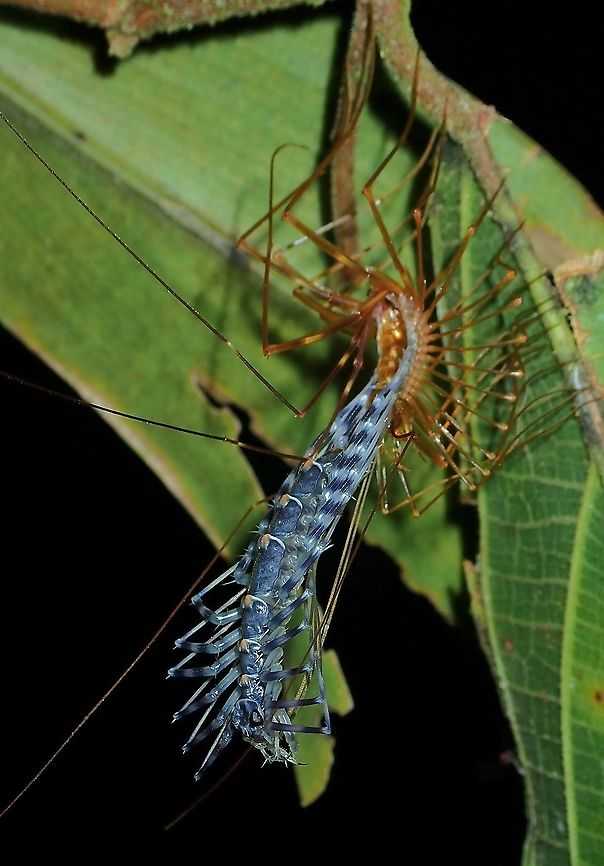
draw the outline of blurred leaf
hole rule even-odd
[[[310,5],[319,6],[325,0],[228,0],[228,4],[221,0],[165,0],[157,5],[146,0],[127,0],[114,4],[108,4],[102,0],[89,0],[86,4],[73,0],[14,0],[11,4],[46,14],[66,16],[89,25],[101,27],[105,30],[111,54],[117,57],[127,57],[139,42],[159,33],[170,33],[202,24],[211,25],[234,17],[254,15],[264,12],[282,9],[306,2]]]

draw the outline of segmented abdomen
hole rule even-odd
[[[288,475],[272,503],[270,511],[257,528],[257,537],[237,562],[192,599],[203,620],[175,644],[190,653],[169,672],[169,676],[202,679],[202,684],[174,718],[201,711],[201,717],[184,747],[185,752],[213,732],[217,733],[198,775],[237,733],[257,748],[267,760],[294,761],[296,731],[326,733],[330,730],[319,660],[320,649],[313,637],[313,610],[316,603],[315,569],[347,504],[372,466],[400,387],[412,369],[414,346],[409,345],[393,378],[380,389],[376,375],[337,415],[328,430],[319,436],[305,454],[306,459]],[[306,633],[309,638],[308,651],[300,666],[284,670],[282,664],[284,647],[296,636]],[[285,682],[300,676],[315,677],[317,695],[279,700]],[[243,588],[217,610],[209,609],[204,600],[209,591],[229,579]],[[292,723],[293,709],[316,704],[323,708],[323,723],[315,728]],[[189,638],[207,624],[214,625],[214,632],[206,642],[193,642]],[[217,656],[214,662],[201,667],[188,665],[201,654]],[[301,620],[290,626],[297,611],[301,611]]]

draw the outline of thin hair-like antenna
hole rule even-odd
[[[267,499],[262,499],[250,506],[237,523],[223,544],[216,552],[201,573],[195,580],[150,638],[107,690],[101,696],[50,756],[21,789],[0,812],[0,820],[13,809],[13,808],[39,779],[40,779],[67,747],[75,737],[121,684],[139,662],[143,658],[186,603],[194,591],[201,583],[208,572],[218,560],[228,544],[253,510],[261,504],[265,503]]]
[[[243,753],[223,775],[209,789],[205,791],[197,797],[177,815],[166,824],[164,825],[163,830],[169,832],[215,793],[241,765],[247,757],[252,753],[252,746],[247,746]]]
[[[21,143],[59,184],[95,221],[110,236],[163,288],[207,329],[224,344],[267,389],[295,415],[299,417],[301,412],[283,395],[269,381],[236,346],[206,319],[200,311],[182,296],[149,264],[88,205],[67,183],[52,167],[2,111],[0,111],[0,118]]]
[[[15,384],[79,407],[89,408],[106,414],[158,428],[233,445],[247,451],[300,461],[305,460],[304,456],[286,452],[281,452],[258,445],[242,442],[236,439],[218,434],[213,434],[195,429],[141,416],[113,408],[54,390],[42,385],[34,383],[6,371],[0,370],[0,376],[11,384]]]

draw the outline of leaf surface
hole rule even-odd
[[[287,398],[300,407],[311,397],[342,349],[332,341],[263,361],[259,343],[259,274],[233,250],[232,240],[266,210],[270,153],[286,141],[306,145],[310,150],[287,149],[277,161],[277,195],[287,191],[309,172],[327,139],[328,73],[340,27],[335,17],[323,14],[268,27],[242,24],[143,50],[105,76],[97,74],[89,45],[63,31],[3,23],[0,81],[2,108],[64,178],[131,246],[229,338]],[[601,827],[594,754],[601,754],[599,702],[601,659],[588,649],[602,628],[602,613],[592,600],[597,555],[600,494],[576,421],[526,446],[480,494],[481,552],[475,584],[480,616],[525,773],[531,827],[525,857],[530,864],[593,864]],[[86,398],[147,417],[237,437],[241,410],[252,431],[272,448],[300,454],[329,420],[338,392],[332,387],[303,420],[296,420],[226,348],[182,309],[68,199],[3,126],[2,186],[10,208],[0,239],[1,312],[4,322]],[[515,264],[525,280],[604,244],[603,219],[583,189],[552,160],[509,123],[495,117],[487,130],[488,158],[476,147],[475,129],[451,101],[451,125],[488,195],[497,174],[511,168],[505,207],[496,202],[497,220],[508,227],[527,218]],[[229,536],[245,508],[263,495],[245,454],[229,446],[111,420],[112,424],[161,477],[217,545]],[[452,619],[461,587],[461,538],[443,502],[418,522],[405,515],[373,522],[368,539],[383,546],[401,566],[406,580]],[[408,95],[415,53],[403,16],[406,4],[383,4],[375,18],[383,54],[401,91]],[[444,247],[457,241],[480,205],[480,193],[468,187],[470,199],[444,190],[434,228]],[[316,329],[316,320],[283,289],[274,294],[270,315],[279,339],[286,340]],[[385,154],[394,134],[373,113],[364,118],[355,171],[366,179]],[[315,799],[326,784],[333,751],[328,740],[317,742],[321,755],[300,784],[304,803]],[[450,85],[425,66],[419,111],[437,125],[442,115],[441,90]],[[574,355],[574,335],[559,328],[562,315],[554,324],[550,357],[554,365]],[[314,189],[301,203],[300,216],[312,226],[325,221],[321,189]],[[470,251],[463,267],[476,270],[487,250]],[[603,346],[595,334],[588,353],[594,368]],[[256,517],[250,517],[228,549],[233,554]],[[402,115],[390,124],[397,132],[403,124],[403,101],[395,102]],[[336,695],[347,691],[335,664]],[[412,166],[417,152],[401,155]]]

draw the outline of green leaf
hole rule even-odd
[[[0,84],[2,107],[58,171],[147,260],[235,343],[288,398],[300,406],[313,394],[338,353],[327,343],[263,361],[259,345],[259,279],[249,266],[233,254],[231,240],[266,210],[268,163],[274,149],[285,142],[306,143],[310,151],[286,149],[277,162],[278,194],[304,177],[322,149],[328,70],[339,32],[336,18],[307,16],[302,27],[233,28],[190,43],[176,42],[159,51],[143,50],[108,76],[97,75],[89,48],[83,43],[8,24],[1,27]],[[593,600],[600,494],[578,424],[574,420],[517,453],[480,494],[481,555],[471,586],[476,616],[514,729],[525,776],[530,827],[525,853],[526,864],[592,864],[602,811],[592,789],[598,781],[590,755],[601,754],[598,700],[601,659],[590,655],[584,636],[602,629],[602,615]],[[6,324],[88,398],[134,413],[234,436],[239,424],[229,405],[245,409],[253,431],[275,449],[301,452],[331,416],[337,393],[332,388],[303,421],[295,421],[227,349],[190,318],[85,216],[2,128],[2,189],[11,209],[0,239],[1,308]],[[523,214],[528,220],[515,248],[517,268],[526,279],[604,244],[604,223],[586,193],[545,153],[525,166],[533,144],[510,125],[492,117],[486,145],[476,133],[481,107],[423,63],[418,111],[438,125],[447,95],[451,129],[486,192],[509,167],[509,197],[499,196],[494,205],[497,220],[510,228]],[[261,491],[243,454],[226,446],[110,421],[161,477],[218,545]],[[369,535],[401,564],[406,579],[451,618],[461,582],[461,541],[442,504],[421,519],[375,520]],[[409,93],[416,50],[400,4],[376,4],[375,21],[382,53],[401,92]],[[273,298],[270,317],[280,340],[317,328],[314,318],[292,299],[285,285]],[[365,180],[394,140],[374,114],[363,118],[356,172]],[[471,208],[445,193],[435,230],[445,250],[473,218],[480,197],[474,188]],[[313,770],[298,771],[303,802],[311,802],[324,787],[332,758],[331,741],[306,738],[320,753]],[[568,364],[576,351],[574,334],[559,327],[565,316],[553,313],[550,361]],[[313,226],[322,223],[318,190],[304,199],[299,214]],[[603,344],[597,336],[588,354],[594,368]],[[484,251],[470,253],[463,266],[477,269]],[[346,688],[336,669],[330,699]],[[541,386],[564,388],[560,374]],[[216,487],[229,488],[229,497],[216,498]],[[532,284],[538,304],[544,281]],[[587,691],[573,689],[573,682],[585,682]],[[418,154],[401,154],[410,166]]]
[[[2,110],[87,203],[267,376],[277,389],[300,406],[314,393],[329,366],[330,346],[318,345],[304,362],[289,353],[266,363],[260,353],[259,280],[242,257],[235,254],[231,240],[266,209],[270,153],[285,140],[301,140],[312,147],[310,153],[294,151],[279,163],[278,185],[288,189],[309,170],[320,135],[326,80],[320,59],[333,51],[338,22],[324,17],[308,22],[303,53],[292,50],[296,32],[285,26],[170,47],[160,54],[143,50],[108,77],[97,74],[89,47],[72,40],[57,40],[53,34],[4,24],[1,37],[0,80]],[[4,323],[90,401],[149,418],[236,438],[240,424],[229,406],[244,407],[252,431],[276,449],[300,455],[329,420],[337,396],[334,388],[303,420],[297,420],[222,344],[181,307],[108,237],[31,157],[3,124],[1,180],[4,198],[12,204],[0,238],[1,311]],[[217,546],[231,535],[246,509],[264,495],[242,450],[103,415],[136,450],[179,499]],[[270,307],[283,340],[315,327],[313,317],[284,293]],[[257,508],[229,543],[228,555],[236,554],[259,515]],[[306,219],[318,223],[318,197],[306,201]],[[292,91],[299,92],[295,113],[282,110]],[[242,79],[233,71],[241,65],[256,72]],[[317,764],[312,771],[324,780],[327,769]],[[334,673],[332,689],[346,690]]]
[[[527,845],[533,852],[534,864],[570,863],[568,797],[574,795],[565,789],[561,727],[562,698],[561,694],[563,641],[573,639],[565,630],[570,568],[574,553],[575,535],[585,485],[586,459],[577,422],[570,421],[551,438],[533,443],[524,455],[511,460],[482,492],[480,502],[481,538],[480,586],[487,618],[490,647],[505,705],[515,732],[520,762],[524,773],[531,830]]]
[[[90,48],[59,25],[47,31],[4,22],[0,60],[0,107],[63,179],[140,255],[240,349],[272,384],[298,407],[307,403],[336,359],[337,345],[327,342],[265,360],[261,355],[259,277],[233,247],[233,239],[267,209],[269,160],[273,151],[286,141],[304,145],[309,149],[289,148],[277,160],[277,195],[288,190],[308,174],[323,146],[329,59],[334,53],[340,25],[336,16],[307,16],[303,27],[239,28],[190,43],[176,42],[160,50],[142,49],[107,75],[99,75]],[[337,402],[337,387],[331,387],[303,420],[296,419],[222,344],[183,309],[72,201],[2,124],[0,182],[11,211],[0,237],[0,312],[4,323],[87,399],[129,413],[234,438],[241,427],[231,407],[242,408],[253,432],[273,449],[301,454],[329,419]],[[226,444],[208,442],[103,415],[183,504],[217,547],[229,539],[225,555],[234,556],[261,511],[253,509],[231,539],[246,509],[264,496],[244,453]],[[422,523],[404,514],[373,520],[367,540],[385,548],[400,565],[406,580],[451,619],[461,587],[461,546],[458,527],[449,524],[443,501]],[[271,328],[283,341],[316,329],[316,317],[292,299],[289,283],[271,298]],[[366,179],[395,139],[370,113],[363,118],[357,175]],[[322,762],[304,770],[306,802],[324,785],[330,756],[323,752]],[[311,225],[321,224],[321,191],[316,187],[303,200],[297,213]],[[411,150],[400,155],[399,170],[412,166],[417,155]],[[332,675],[330,695],[347,690],[343,681]],[[323,264],[311,247],[307,267]]]
[[[556,412],[546,421],[552,433],[538,436],[508,458],[504,466],[480,492],[481,544],[478,570],[467,569],[473,612],[485,651],[495,671],[517,739],[519,756],[526,783],[531,830],[525,853],[526,863],[592,863],[602,829],[598,792],[602,792],[601,751],[602,717],[597,714],[601,664],[599,648],[597,631],[604,628],[603,610],[584,587],[593,583],[601,536],[603,491],[593,465],[590,471],[578,421],[572,417],[559,429]],[[471,213],[480,206],[481,194],[459,148],[447,147],[444,154],[432,228],[433,246],[437,262],[446,261]],[[459,276],[460,291],[465,294],[501,246],[502,236],[494,221],[488,219],[465,254]],[[527,359],[528,403],[547,395],[565,394],[563,371],[556,365],[552,346],[543,343],[538,356]],[[510,248],[503,254],[507,264],[520,268]],[[528,293],[523,294],[524,315],[532,301]],[[586,718],[586,697],[591,699],[591,716]],[[569,413],[562,399],[560,420]],[[582,619],[576,607],[582,602]],[[587,683],[579,696],[580,683]],[[590,598],[589,613],[584,607]]]
[[[296,783],[298,788],[301,804],[306,807],[316,801],[324,791],[329,781],[329,776],[334,759],[335,738],[331,736],[300,735],[297,756],[299,763],[295,768]],[[352,711],[354,707],[353,699],[348,687],[337,656],[333,650],[328,650],[323,657],[323,672],[330,709],[342,716]],[[305,710],[303,724],[320,724],[320,713],[314,708]]]
[[[599,250],[592,255],[569,260],[555,269],[554,278],[562,300],[568,312],[581,360],[581,367],[577,369],[577,385],[589,388],[589,392],[600,399],[584,401],[581,415],[588,439],[592,445],[592,452],[600,472],[600,478],[604,479],[604,388],[604,252]]]
[[[494,218],[507,231],[517,226],[520,216],[526,220],[506,255],[530,290],[529,304],[537,305],[549,339],[536,363],[529,365],[528,399],[567,392],[569,385],[590,386],[587,409],[580,413],[583,431],[574,417],[560,427],[554,422],[550,436],[539,436],[512,455],[479,495],[480,555],[477,571],[467,570],[478,631],[495,672],[516,739],[525,784],[529,825],[523,860],[526,866],[590,866],[601,861],[602,809],[602,732],[598,698],[602,659],[599,647],[604,612],[593,589],[598,548],[602,544],[601,485],[584,447],[587,443],[600,466],[604,439],[596,399],[601,393],[596,361],[603,348],[594,262],[588,279],[593,289],[582,295],[583,309],[569,305],[579,327],[571,332],[559,307],[549,301],[551,286],[538,274],[558,266],[568,275],[562,263],[604,244],[604,219],[585,191],[552,159],[514,127],[442,77],[423,59],[417,109],[436,124],[447,101],[448,127],[461,146],[482,191],[490,197],[505,176],[507,189],[493,203]],[[409,3],[400,3],[400,8],[386,7],[375,23],[384,57],[403,92],[409,93],[417,45],[408,20]],[[460,218],[468,194],[476,200],[475,183],[468,177],[465,196],[461,190],[457,201],[445,198],[435,234]],[[459,163],[443,167],[443,184],[458,182]],[[461,267],[472,266],[474,253],[471,249]],[[530,375],[540,368],[549,371],[532,380]]]
[[[478,574],[470,573],[476,623],[497,677],[517,740],[519,756],[526,783],[531,832],[527,845],[533,863],[568,863],[570,790],[565,789],[562,734],[562,657],[564,640],[573,638],[565,626],[573,555],[583,556],[583,548],[575,536],[584,494],[587,462],[578,422],[573,417],[556,430],[556,413],[547,422],[556,432],[538,436],[507,459],[504,466],[479,492],[481,541]],[[478,210],[482,194],[458,147],[449,146],[444,153],[432,234],[437,262],[446,261],[470,213]],[[504,242],[495,221],[487,219],[464,257],[458,279],[460,292],[466,294]],[[528,404],[549,394],[564,393],[563,373],[555,363],[552,346],[541,342],[539,354],[528,357],[526,373]],[[508,247],[503,254],[506,264],[523,271]],[[534,301],[523,292],[523,316]],[[569,413],[562,400],[561,418]]]
[[[335,346],[324,344],[264,361],[260,354],[258,280],[243,260],[233,255],[231,240],[266,209],[269,158],[282,142],[304,143],[310,150],[287,149],[277,162],[277,192],[289,189],[307,173],[321,150],[327,84],[326,61],[333,53],[339,25],[333,16],[308,17],[303,28],[278,27],[240,30],[194,43],[176,43],[160,51],[142,50],[108,76],[98,76],[86,44],[5,24],[0,73],[5,110],[62,176],[136,250],[242,350],[271,382],[299,407],[310,398],[335,359]],[[185,426],[236,436],[237,424],[228,409],[217,410],[199,395],[198,381],[215,400],[245,408],[254,432],[277,450],[301,452],[328,420],[335,404],[336,389],[332,387],[303,421],[296,421],[232,356],[169,298],[97,228],[3,129],[4,187],[16,214],[3,238],[3,321],[86,397],[123,410]],[[217,545],[230,533],[242,513],[230,503],[252,503],[261,495],[244,456],[232,450],[223,458],[225,446],[199,442],[107,418],[171,488]],[[450,618],[461,581],[459,530],[447,524],[443,507],[422,526],[399,515],[392,521],[375,520],[367,540],[383,546],[397,559],[411,585],[430,596]],[[272,299],[271,314],[281,340],[317,328],[314,317],[291,299],[290,286]],[[393,139],[370,114],[364,120],[357,174],[366,179]],[[321,222],[318,189],[304,199],[299,215],[315,226]],[[234,493],[226,502],[217,504],[213,495],[218,479]],[[440,551],[431,542],[427,558],[421,538],[439,536]],[[21,249],[41,249],[41,255],[22,257]],[[235,69],[251,70],[242,79]],[[417,157],[407,153],[408,166]]]
[[[578,864],[598,864],[604,849],[604,681],[604,614],[601,587],[602,564],[603,559],[604,493],[596,468],[591,466],[584,490],[577,522],[565,617],[562,656],[562,737],[564,776],[568,801],[567,807],[571,861]]]

